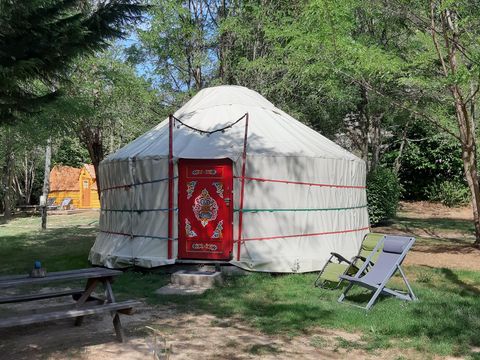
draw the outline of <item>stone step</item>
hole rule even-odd
[[[201,287],[210,288],[214,286],[223,284],[223,280],[221,272],[209,271],[194,271],[183,270],[175,272],[171,276],[171,282],[173,285],[184,286],[196,286]]]

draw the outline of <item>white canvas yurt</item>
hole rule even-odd
[[[369,229],[365,183],[366,167],[363,161],[276,107],[256,92],[240,86],[219,86],[202,90],[174,114],[151,130],[107,158],[100,165],[99,174],[102,204],[99,233],[88,257],[93,264],[116,268],[131,266],[153,267],[181,262],[227,262],[247,270],[274,272],[307,272],[321,269],[332,251],[351,257],[357,253],[362,239]]]

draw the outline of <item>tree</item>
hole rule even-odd
[[[458,137],[462,151],[462,157],[466,179],[471,192],[476,238],[475,245],[480,248],[480,187],[477,166],[478,162],[475,125],[476,107],[476,95],[480,87],[478,64],[480,52],[475,44],[480,38],[480,32],[478,28],[480,20],[476,6],[468,2],[446,2],[441,0],[437,1],[431,0],[430,5],[431,37],[440,63],[446,86],[454,103],[455,113],[458,126]],[[472,39],[476,40],[472,45]]]
[[[137,0],[113,0],[109,1],[77,0],[49,0],[19,1],[8,0],[0,2],[0,122],[18,120],[18,113],[37,111],[40,106],[54,99],[58,94],[58,81],[64,79],[63,75],[78,56],[105,48],[109,45],[108,41],[123,36],[127,25],[140,20],[143,8]]]
[[[143,28],[137,30],[139,43],[130,48],[129,52],[131,61],[147,64],[144,68],[150,73],[163,98],[163,103],[170,106],[177,107],[196,92],[212,83],[218,77],[218,10],[226,6],[225,1],[213,0],[154,0],[150,9],[150,18]]]
[[[136,75],[135,70],[132,66],[120,60],[120,53],[113,51],[98,53],[96,57],[81,58],[70,78],[70,84],[65,89],[65,93],[52,108],[52,114],[64,127],[64,132],[69,136],[77,136],[80,142],[88,151],[90,160],[98,175],[98,166],[106,155],[115,151],[141,134],[159,121],[151,109],[157,106],[156,94],[146,80]]]

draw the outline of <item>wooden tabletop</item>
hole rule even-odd
[[[51,282],[55,281],[72,280],[94,278],[102,278],[118,276],[122,274],[122,271],[103,268],[97,267],[99,268],[90,268],[48,273],[45,277],[40,277],[38,278],[32,277],[28,274],[3,276],[0,277],[0,288],[4,288],[25,285],[31,285]]]

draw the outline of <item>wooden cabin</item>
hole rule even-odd
[[[71,198],[72,202],[71,207],[83,209],[94,208],[100,208],[100,205],[96,180],[96,176],[94,166],[89,164],[84,164],[81,169],[67,166],[54,166],[50,173],[50,190],[48,198],[55,198],[54,205],[60,205],[65,198]]]

